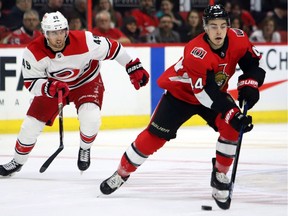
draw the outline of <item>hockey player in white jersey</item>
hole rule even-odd
[[[145,86],[149,80],[149,75],[142,65],[138,58],[132,59],[119,42],[103,37],[93,36],[91,32],[87,31],[69,31],[67,20],[59,11],[51,13],[46,13],[43,18],[41,24],[43,35],[31,43],[26,47],[23,55],[22,70],[25,87],[35,96],[27,112],[16,141],[14,157],[9,163],[0,166],[0,176],[8,176],[20,170],[28,158],[29,154],[35,145],[37,139],[46,124],[51,126],[58,113],[57,98],[57,92],[62,89],[63,95],[63,102],[64,106],[71,102],[74,102],[77,112],[80,125],[80,146],[77,165],[80,170],[84,171],[88,169],[90,164],[90,148],[98,133],[101,122],[100,112],[101,108],[104,90],[104,85],[102,81],[100,71],[101,61],[106,60],[115,60],[120,64],[125,67],[131,82],[137,90],[142,86]]]

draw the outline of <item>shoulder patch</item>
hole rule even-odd
[[[194,47],[192,51],[191,52],[192,55],[196,58],[198,58],[203,59],[207,53],[208,52],[201,47]]]
[[[238,37],[244,37],[244,31],[240,29],[235,28],[231,28],[231,29],[237,36]]]

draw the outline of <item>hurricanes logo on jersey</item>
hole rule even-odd
[[[220,88],[221,90],[224,87],[228,80],[228,76],[229,77],[225,72],[225,68],[227,64],[220,64],[218,70],[218,71],[215,75],[215,81]]]
[[[64,82],[69,82],[73,81],[79,77],[80,71],[79,69],[72,69],[66,68],[58,71],[48,72],[51,78],[52,77],[56,79],[56,80],[60,80]]]
[[[198,58],[203,59],[207,53],[207,51],[200,47],[194,47],[192,51],[191,52],[192,55],[196,58]]]

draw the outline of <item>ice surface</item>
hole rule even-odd
[[[190,216],[194,215],[233,216],[287,216],[287,170],[288,128],[287,124],[278,124],[262,125],[258,124],[251,132],[244,135],[232,201],[230,209],[225,211],[218,208],[211,197],[210,179],[211,167],[211,159],[215,153],[215,145],[218,134],[207,126],[189,127],[183,127],[179,131],[176,139],[169,142],[160,150],[149,158],[129,179],[119,190],[110,195],[100,195],[99,186],[102,181],[114,173],[117,167],[121,156],[142,129],[101,131],[93,145],[91,154],[92,159],[90,168],[81,175],[77,167],[77,159],[79,144],[77,132],[65,132],[64,139],[65,148],[44,173],[39,173],[39,169],[44,162],[59,146],[59,133],[42,133],[27,162],[20,172],[10,178],[0,178],[0,216],[85,216],[89,215],[102,216]],[[0,164],[6,163],[13,158],[15,140],[17,135],[0,135]],[[201,211],[201,205],[212,205],[213,211]]]

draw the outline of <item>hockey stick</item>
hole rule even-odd
[[[63,107],[62,90],[59,90],[58,93],[58,101],[59,119],[59,130],[60,140],[60,144],[58,148],[45,162],[40,169],[39,172],[42,173],[48,168],[51,163],[56,157],[64,148],[63,139]]]
[[[236,179],[236,175],[238,164],[240,153],[242,141],[243,136],[244,132],[244,128],[242,127],[239,134],[238,142],[236,150],[234,162],[233,164],[231,178],[229,192],[229,197],[227,201],[226,202],[227,208],[225,208],[229,210],[232,199],[233,192],[235,180]],[[244,100],[244,104],[243,115],[246,116],[247,114],[248,106],[246,102]]]

